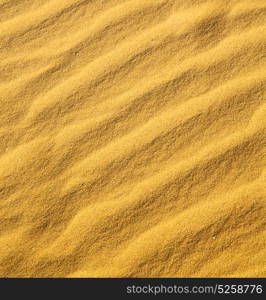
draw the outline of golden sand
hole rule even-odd
[[[0,1],[0,277],[7,277],[262,277],[266,276],[265,224],[266,204],[266,2],[261,0],[6,0]]]

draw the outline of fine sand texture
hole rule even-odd
[[[266,0],[19,0],[0,0],[0,277],[266,277],[266,23]]]

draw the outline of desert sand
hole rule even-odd
[[[0,277],[266,277],[266,272],[266,187],[266,1],[256,0],[0,0]]]

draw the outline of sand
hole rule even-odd
[[[256,0],[63,0],[0,0],[0,277],[266,277],[265,227],[266,202],[266,1]]]

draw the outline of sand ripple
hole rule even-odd
[[[266,276],[265,224],[266,200],[266,6],[265,1],[225,0],[107,0],[72,0],[58,1],[0,0],[0,277],[205,277]]]

